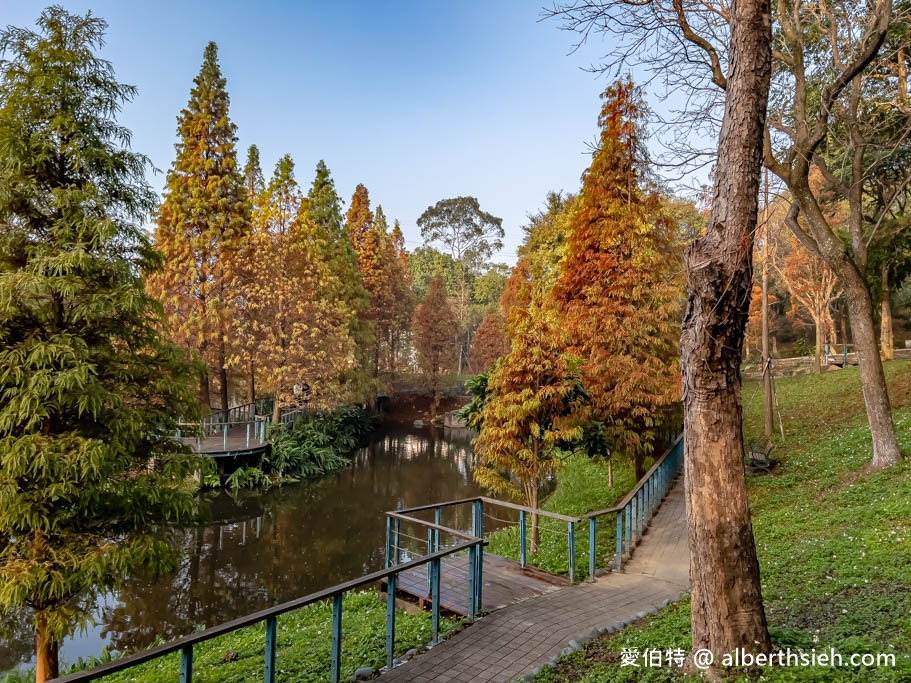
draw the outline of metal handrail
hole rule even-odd
[[[561,521],[577,523],[583,521],[582,518],[569,516],[537,508],[534,508],[487,497],[483,496],[478,496],[474,497],[462,499],[435,504],[431,504],[398,510],[397,513],[410,513],[438,509],[463,504],[473,503],[479,501],[489,505],[497,506],[529,513],[535,513],[541,516],[553,518]]]
[[[244,425],[262,421],[270,420],[270,417],[257,415],[248,420],[217,422],[211,424],[211,426],[216,427],[238,425]],[[178,422],[176,426],[183,427],[199,427],[203,422]]]
[[[569,583],[573,584],[575,580],[576,561],[575,552],[575,537],[576,525],[582,522],[584,518],[571,516],[482,496],[474,497],[403,509],[386,515],[393,516],[434,510],[438,525],[441,518],[442,509],[460,505],[472,505],[472,528],[474,535],[483,537],[483,522],[484,506],[499,507],[519,511],[520,547],[520,567],[525,568],[527,564],[527,518],[528,514],[554,519],[567,523],[567,551]],[[479,593],[482,583],[483,561],[483,552],[480,558],[470,560],[473,571],[469,571],[469,578],[477,583]],[[480,597],[476,606],[469,606],[471,612],[472,608],[480,609]],[[415,518],[409,518],[409,521],[425,523]],[[473,610],[469,616],[473,616]]]
[[[588,513],[584,516],[589,522],[589,580],[593,581],[596,573],[597,563],[597,534],[598,518],[610,514],[616,515],[616,546],[613,565],[615,571],[621,571],[624,554],[631,554],[635,546],[640,540],[651,519],[679,473],[683,465],[683,434],[675,439],[672,445],[654,464],[618,505],[606,509]]]
[[[333,599],[332,640],[329,681],[336,683],[340,680],[342,631],[342,597],[346,592],[367,586],[383,580],[387,581],[387,635],[386,645],[387,663],[392,668],[395,637],[395,587],[398,574],[425,565],[430,565],[434,579],[432,614],[434,643],[439,641],[439,588],[441,559],[467,549],[472,552],[485,543],[483,538],[465,536],[468,540],[446,549],[433,552],[425,556],[392,566],[326,589],[203,630],[150,649],[105,663],[93,668],[53,679],[54,683],[82,683],[121,671],[178,651],[181,653],[181,683],[192,683],[193,646],[234,631],[266,621],[264,682],[273,683],[276,675],[276,656],[277,616],[329,599]]]
[[[643,488],[652,476],[672,453],[677,445],[682,440],[683,436],[681,433],[674,441],[669,448],[653,465],[643,476],[636,485],[618,504],[613,507],[587,513],[582,517],[589,519],[613,513],[619,512],[629,504]]]

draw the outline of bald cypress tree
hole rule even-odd
[[[585,359],[581,378],[592,399],[585,409],[590,419],[603,422],[614,451],[635,459],[638,475],[643,474],[643,458],[650,452],[655,427],[660,423],[667,407],[680,398],[680,378],[677,354],[683,282],[674,277],[680,258],[673,246],[673,225],[657,219],[655,199],[640,186],[641,150],[640,134],[642,114],[639,92],[630,81],[620,81],[607,88],[600,117],[601,141],[584,176],[580,197],[570,222],[565,255],[554,292],[572,348]]]
[[[237,274],[239,279],[238,296],[234,299],[237,310],[237,323],[235,327],[235,338],[233,364],[244,368],[245,378],[247,403],[253,403],[256,399],[256,370],[259,358],[259,347],[258,340],[254,332],[254,308],[249,298],[250,284],[256,281],[256,269],[259,265],[253,231],[258,219],[255,214],[261,207],[260,199],[266,188],[260,161],[260,155],[257,145],[250,145],[243,171],[243,181],[249,209],[249,225],[244,243],[241,247],[242,254]]]
[[[457,320],[453,311],[449,304],[444,279],[436,274],[430,281],[427,293],[421,303],[415,308],[412,326],[418,365],[432,393],[433,399],[433,418],[437,416],[440,401],[439,390],[442,375],[452,371],[457,352],[455,334]]]
[[[356,351],[357,361],[345,369],[339,379],[340,399],[362,401],[368,399],[366,360],[373,337],[372,331],[365,317],[369,302],[369,295],[364,287],[358,265],[358,256],[348,235],[342,213],[342,204],[329,169],[321,159],[317,164],[314,180],[303,203],[302,210],[318,238],[325,243],[325,254],[332,277],[323,289],[323,293],[348,320],[348,334]]]
[[[192,418],[197,405],[191,389],[193,373],[183,352],[159,338],[159,307],[146,293],[137,273],[161,265],[142,227],[156,200],[144,176],[146,158],[127,149],[131,133],[116,123],[116,113],[136,90],[116,81],[111,64],[95,56],[107,25],[89,14],[80,17],[53,6],[40,15],[38,31],[10,28],[0,34],[0,169],[0,536],[0,611],[26,606],[33,610],[37,637],[36,677],[39,682],[58,675],[58,642],[88,616],[85,596],[101,590],[116,590],[133,570],[165,571],[172,569],[177,558],[174,548],[151,530],[151,524],[188,522],[194,501],[182,484],[196,460],[172,437],[178,416]]]
[[[167,329],[172,338],[190,351],[199,352],[206,365],[218,375],[221,408],[228,408],[228,370],[232,352],[231,343],[235,338],[235,296],[242,285],[243,246],[249,233],[248,204],[236,157],[236,127],[229,119],[229,98],[218,61],[216,43],[210,42],[205,49],[203,63],[194,84],[187,107],[179,114],[177,154],[168,175],[165,197],[156,217],[155,243],[165,257],[165,269],[149,277],[149,290],[163,302],[167,316]],[[200,378],[200,400],[205,405],[210,405],[210,378],[207,370]]]

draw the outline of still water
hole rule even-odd
[[[200,502],[209,520],[206,525],[179,533],[179,539],[186,555],[177,573],[159,580],[134,579],[121,592],[93,597],[96,625],[65,640],[60,655],[64,663],[100,653],[104,647],[114,650],[145,648],[159,637],[168,641],[201,627],[214,625],[296,597],[302,596],[382,568],[384,560],[385,511],[478,495],[482,493],[472,477],[471,432],[408,428],[390,428],[376,434],[369,445],[352,454],[352,467],[318,480],[259,492],[207,494]],[[0,672],[32,664],[34,638],[27,614],[7,616],[0,635]]]

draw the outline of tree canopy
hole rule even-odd
[[[0,608],[28,606],[34,611],[37,634],[37,680],[56,677],[58,642],[88,616],[84,597],[101,589],[114,589],[136,570],[164,571],[173,568],[176,557],[170,544],[152,530],[155,524],[189,522],[194,507],[183,480],[198,465],[173,436],[179,416],[190,418],[199,412],[189,384],[194,373],[183,352],[159,338],[160,309],[145,291],[138,273],[156,270],[162,263],[141,226],[156,202],[144,175],[147,160],[126,148],[131,133],[116,122],[116,115],[136,90],[117,81],[110,64],[96,56],[107,24],[89,14],[80,17],[55,6],[41,13],[38,33],[10,27],[0,34],[0,47],[6,58],[0,65],[0,397],[0,536]]]

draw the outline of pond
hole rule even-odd
[[[473,454],[468,431],[389,427],[375,434],[369,445],[353,453],[350,468],[320,479],[261,492],[244,491],[234,495],[224,491],[203,496],[199,503],[208,513],[208,524],[178,533],[185,555],[178,572],[159,580],[133,579],[120,592],[100,594],[93,599],[96,625],[63,641],[61,662],[100,654],[104,647],[114,650],[145,648],[157,639],[170,640],[202,627],[211,626],[381,569],[384,563],[385,511],[478,495],[483,493],[472,477]],[[33,665],[34,637],[27,612],[6,621],[0,640],[0,671]]]

